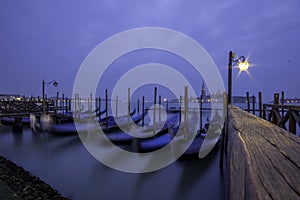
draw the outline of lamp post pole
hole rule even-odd
[[[54,85],[52,86],[57,87],[58,83],[54,80],[49,82],[50,83],[45,83],[45,81],[46,80],[42,79],[42,98],[43,104],[42,102],[43,108],[43,113],[44,115],[46,108],[45,110],[46,105],[45,107],[45,100],[46,102],[45,97],[45,84],[50,85],[52,82],[53,84]]]
[[[43,78],[42,83],[42,94],[43,108],[43,115],[45,112],[45,81]]]
[[[229,55],[228,71],[228,102],[227,100],[228,104],[231,104],[232,102],[232,64],[234,56],[233,57],[233,52],[231,51],[230,50]]]
[[[232,70],[233,66],[237,65],[240,71],[240,72],[245,71],[247,71],[250,65],[250,62],[243,56],[238,57],[240,58],[234,59],[236,56],[236,54],[234,52],[230,51],[229,54],[228,72],[228,104],[231,104],[232,102]]]

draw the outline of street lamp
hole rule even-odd
[[[43,78],[42,83],[42,92],[43,106],[43,113],[45,113],[45,85],[48,86],[51,84],[53,84],[54,87],[57,87],[58,86],[58,82],[54,80],[53,80],[49,82],[45,83],[45,81]]]
[[[232,67],[236,65],[238,65],[239,70],[242,71],[247,71],[250,65],[250,62],[243,56],[241,56],[237,59],[233,59],[237,56],[236,55],[234,52],[230,51],[229,54],[228,72],[228,104],[231,104],[232,102]]]

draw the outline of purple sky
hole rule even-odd
[[[59,0],[27,1],[5,0],[1,2],[0,13],[0,64],[1,68],[0,83],[0,93],[5,93],[31,95],[41,95],[41,81],[44,77],[48,82],[54,79],[59,82],[59,88],[47,87],[47,92],[50,97],[58,91],[67,95],[71,96],[74,79],[82,61],[95,46],[112,35],[128,29],[149,26],[165,27],[179,31],[191,37],[201,44],[209,53],[217,65],[223,78],[225,86],[227,87],[227,74],[228,54],[229,50],[235,51],[238,56],[249,56],[250,63],[256,65],[249,69],[250,76],[243,72],[237,79],[238,69],[233,70],[233,95],[244,95],[248,91],[256,95],[258,91],[262,91],[264,101],[271,100],[274,92],[285,91],[287,97],[299,97],[300,47],[300,0],[255,0],[251,1],[237,0],[231,0],[223,1],[219,0],[205,1],[194,0],[184,1],[173,0],[139,1],[124,0],[116,1],[111,0],[103,1],[85,1]]]

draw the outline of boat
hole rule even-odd
[[[83,124],[77,123],[75,126],[75,122],[69,122],[71,123],[57,124],[53,124],[47,131],[53,134],[58,135],[64,136],[77,135],[79,130],[79,132],[86,132],[95,128],[95,126],[92,122],[91,124],[85,123],[81,123]]]
[[[58,135],[77,135],[79,131],[80,132],[83,132],[91,130],[96,126],[94,122],[92,123],[86,123],[87,119],[83,119],[81,124],[81,119],[76,119],[76,126],[74,121],[68,123],[56,124],[51,124],[47,129],[46,131],[53,134]],[[141,117],[137,116],[132,116],[132,119],[136,122],[139,120],[141,120]]]
[[[130,114],[129,116],[127,115],[117,117],[111,116],[98,120],[99,123],[103,131],[108,132],[118,130],[122,127],[130,125],[130,121],[129,117],[130,117],[132,122],[137,124],[138,122],[142,120],[142,115],[140,114],[134,115],[136,111],[135,108]]]
[[[15,120],[15,118],[12,118],[6,117],[1,119],[1,123],[2,125],[11,126],[14,124]],[[30,118],[28,117],[23,117],[21,120],[22,125],[28,127],[30,127]]]
[[[133,147],[134,145],[136,151],[139,152],[150,152],[161,148],[166,145],[172,140],[173,134],[177,134],[176,133],[180,125],[179,119],[180,119],[179,115],[174,114],[167,118],[166,122],[160,123],[162,122],[157,122],[156,125],[156,130],[159,130],[155,132],[152,125],[146,127],[141,131],[137,133],[136,132],[136,137],[133,138]]]

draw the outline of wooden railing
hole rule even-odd
[[[297,123],[300,128],[300,117],[299,113],[300,109],[300,106],[291,105],[269,104],[263,104],[263,118],[287,130],[292,133],[296,134]],[[288,129],[287,126],[287,121],[288,123]]]

